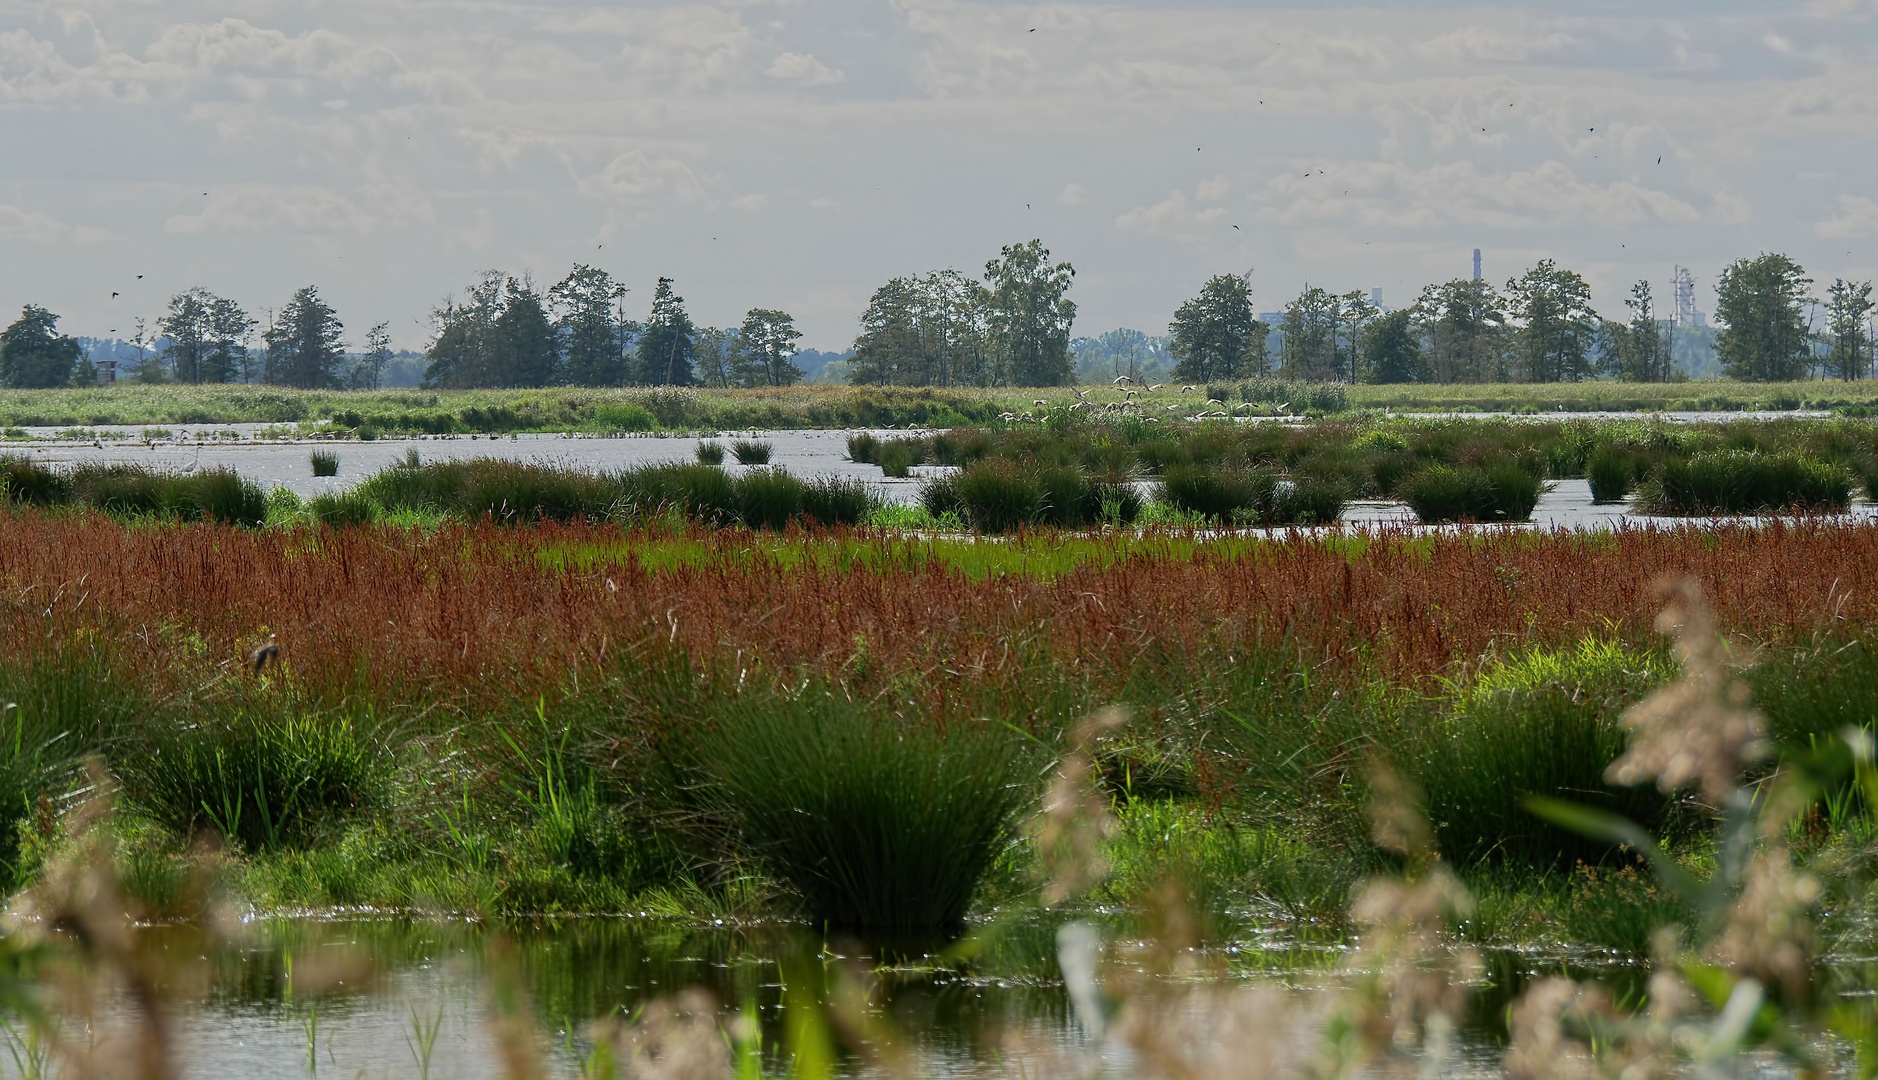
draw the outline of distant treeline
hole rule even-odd
[[[626,287],[603,270],[580,264],[549,289],[493,269],[433,311],[433,337],[415,364],[392,350],[387,322],[367,329],[359,351],[348,353],[339,316],[310,285],[262,323],[234,302],[197,286],[175,296],[155,322],[137,321],[130,364],[115,361],[117,379],[148,383],[262,383],[312,389],[376,389],[421,367],[420,386],[445,389],[592,386],[778,387],[801,382],[810,374],[858,385],[1008,387],[1164,377],[1197,383],[1274,374],[1298,381],[1392,383],[1558,382],[1602,378],[1658,382],[1688,377],[1688,333],[1659,319],[1648,282],[1637,282],[1624,301],[1623,321],[1599,315],[1583,277],[1546,259],[1500,288],[1478,278],[1428,285],[1411,307],[1388,311],[1361,294],[1308,287],[1270,323],[1255,315],[1246,279],[1218,274],[1174,312],[1165,337],[1123,329],[1094,338],[1072,338],[1074,269],[1034,240],[1004,247],[978,280],[952,269],[890,280],[871,296],[851,350],[840,354],[801,351],[793,316],[779,309],[752,308],[737,329],[697,326],[668,278],[659,278],[644,322],[628,315]],[[1873,373],[1873,283],[1836,280],[1816,299],[1803,269],[1783,254],[1737,259],[1720,274],[1712,348],[1721,373],[1749,381],[1789,381],[1813,376],[1858,379]],[[30,304],[0,336],[0,383],[13,387],[85,386],[102,376],[78,340],[57,333],[57,315]]]

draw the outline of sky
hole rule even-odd
[[[35,302],[61,315],[66,333],[126,337],[179,291],[198,284],[262,314],[311,284],[337,309],[352,344],[383,320],[400,347],[423,348],[434,307],[491,267],[551,286],[578,261],[613,272],[642,316],[659,275],[672,277],[698,323],[735,326],[753,306],[791,311],[811,348],[847,348],[871,292],[891,277],[953,267],[977,275],[1002,246],[1037,237],[1076,269],[1077,334],[1128,326],[1156,333],[1211,274],[1249,274],[1257,309],[1277,310],[1307,284],[1370,291],[1401,307],[1427,283],[1470,275],[1474,247],[1497,283],[1547,257],[1586,276],[1602,313],[1621,317],[1630,283],[1647,278],[1665,298],[1675,265],[1692,268],[1700,308],[1711,309],[1715,276],[1731,259],[1782,250],[1819,282],[1878,277],[1878,0],[1433,3],[1134,2],[1029,4],[951,0],[800,0],[675,4],[557,0],[0,0],[0,312]]]

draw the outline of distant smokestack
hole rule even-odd
[[[1383,290],[1379,287],[1372,289],[1370,300],[1373,306],[1381,308],[1383,299]]]
[[[1481,250],[1477,248],[1473,250],[1473,280],[1482,280],[1482,273]]]

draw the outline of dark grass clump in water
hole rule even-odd
[[[948,480],[956,504],[944,508],[959,515],[975,529],[984,533],[1005,533],[1036,524],[1043,515],[1046,505],[1046,495],[1035,473],[1002,459],[987,459],[968,466]]]
[[[1592,452],[1586,463],[1586,476],[1589,482],[1593,502],[1597,504],[1609,504],[1622,503],[1628,495],[1636,476],[1636,466],[1631,456],[1610,445],[1602,445]]]
[[[354,491],[389,509],[430,510],[473,521],[488,515],[501,522],[598,520],[606,515],[621,495],[616,481],[587,472],[491,458],[472,458],[419,464],[409,461],[386,468],[366,479]]]
[[[1794,452],[1722,449],[1664,461],[1640,487],[1635,506],[1649,513],[1671,515],[1733,514],[1798,510],[1817,512],[1841,511],[1849,505],[1853,483],[1852,474],[1842,466],[1821,462]]]
[[[339,466],[337,454],[331,451],[316,450],[311,453],[310,460],[313,476],[318,477],[331,477],[337,475]]]
[[[875,454],[875,460],[886,477],[903,478],[909,476],[911,466],[924,464],[926,460],[926,446],[924,440],[916,438],[904,439],[893,439],[880,443]]]
[[[39,506],[66,505],[73,497],[71,480],[66,474],[51,469],[23,455],[7,454],[0,456],[0,489],[8,501]]]
[[[772,697],[730,709],[697,749],[708,801],[773,873],[800,894],[812,918],[833,929],[911,935],[960,930],[975,890],[1009,839],[1017,814],[1035,798],[1036,764],[1004,732],[960,723],[942,733],[923,723],[868,708],[822,687],[793,698]]]
[[[772,454],[772,444],[764,441],[746,440],[734,440],[729,448],[739,464],[747,466],[767,465]]]
[[[1676,804],[1651,785],[1617,788],[1604,783],[1604,770],[1625,750],[1627,733],[1619,723],[1620,712],[1674,672],[1664,655],[1632,652],[1613,642],[1587,639],[1574,648],[1559,651],[1535,650],[1492,666],[1455,693],[1441,713],[1411,727],[1410,753],[1442,855],[1463,864],[1502,863],[1542,870],[1564,870],[1579,862],[1596,865],[1618,856],[1618,847],[1606,840],[1590,838],[1533,816],[1521,803],[1529,795],[1560,798],[1624,815],[1660,836],[1674,824],[1687,829],[1695,818],[1676,814]]]
[[[1525,468],[1508,460],[1481,465],[1431,465],[1400,482],[1398,493],[1424,523],[1477,522],[1516,522],[1529,520],[1542,490],[1541,481]]]
[[[114,762],[134,807],[153,820],[185,837],[209,831],[252,851],[301,847],[313,841],[322,827],[381,800],[379,749],[349,716],[267,710],[182,722],[165,717],[148,723],[130,737],[136,744]]]
[[[346,491],[322,493],[307,501],[307,511],[314,521],[332,527],[354,527],[372,524],[382,516],[382,509],[368,494],[356,489]]]
[[[1212,467],[1195,464],[1175,464],[1165,468],[1160,486],[1161,498],[1175,508],[1221,522],[1242,525],[1282,526],[1327,524],[1338,520],[1347,497],[1339,481],[1314,478],[1286,478],[1268,469],[1237,467]]]
[[[240,477],[232,468],[213,468],[190,473],[156,470],[133,464],[82,464],[69,473],[74,501],[116,514],[206,520],[257,527],[265,521],[267,509],[266,495],[257,483]]]
[[[881,443],[877,437],[867,431],[849,435],[846,444],[849,459],[857,463],[866,464],[878,464],[878,454]]]
[[[715,465],[703,464],[669,463],[632,467],[617,475],[621,490],[620,508],[627,516],[646,519],[668,514],[680,514],[704,524],[731,524],[737,519],[740,501],[736,483],[724,469]]]
[[[725,450],[722,444],[708,441],[699,443],[695,450],[695,459],[700,464],[712,466],[720,466],[725,458]]]

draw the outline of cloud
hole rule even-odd
[[[675,158],[654,156],[643,149],[635,148],[615,156],[586,186],[589,194],[608,202],[636,207],[654,204],[685,203],[699,201],[706,197],[705,185],[691,167]]]
[[[1470,160],[1418,169],[1397,162],[1366,162],[1322,164],[1272,180],[1258,196],[1265,222],[1291,224],[1348,220],[1371,226],[1418,228],[1458,222],[1509,228],[1525,228],[1543,224],[1625,224],[1650,219],[1688,223],[1702,218],[1695,208],[1670,194],[1627,180],[1601,185],[1579,180],[1569,167],[1553,159],[1533,169],[1504,173],[1481,173]]]
[[[1818,223],[1815,228],[1818,235],[1825,237],[1844,237],[1870,231],[1878,232],[1878,202],[1864,196],[1842,195],[1839,200],[1840,212],[1838,217]]]
[[[766,194],[758,193],[742,195],[734,200],[732,205],[738,209],[748,211],[762,210],[768,206],[770,201]]]
[[[1076,206],[1088,203],[1090,199],[1088,192],[1079,183],[1069,183],[1062,191],[1057,200],[1059,204],[1070,206]]]
[[[1225,199],[1231,190],[1231,183],[1225,176],[1217,176],[1211,179],[1202,181],[1196,185],[1196,199],[1203,203],[1216,203]]]
[[[0,241],[21,240],[44,245],[65,243],[94,244],[110,238],[104,230],[86,227],[73,227],[39,212],[26,210],[16,206],[0,204]]]
[[[1221,222],[1227,212],[1223,208],[1213,207],[1202,210],[1196,207],[1183,192],[1175,191],[1166,199],[1155,205],[1135,208],[1116,218],[1116,225],[1123,229],[1188,243],[1200,243],[1218,236]]]
[[[169,216],[164,225],[167,231],[174,234],[286,232],[367,234],[388,223],[335,189],[314,185],[239,184],[214,188],[204,208],[197,214]]]
[[[811,55],[800,53],[786,52],[778,55],[765,72],[770,77],[804,86],[815,86],[832,84],[844,81],[845,77],[843,73],[828,67]]]

